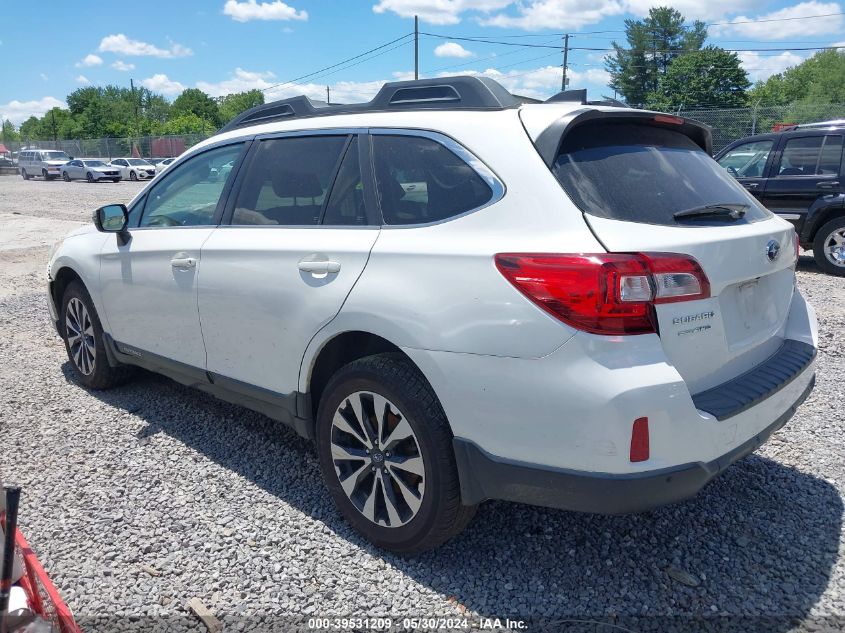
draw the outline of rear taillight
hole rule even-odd
[[[707,277],[696,260],[686,255],[667,253],[536,254],[522,253],[496,254],[495,262],[498,269],[518,290],[543,309],[573,327],[593,333],[608,335],[653,333],[657,331],[653,304],[702,299],[711,296]]]

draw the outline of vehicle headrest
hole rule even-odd
[[[317,197],[322,196],[324,192],[316,175],[310,172],[298,172],[283,170],[275,170],[270,173],[270,178],[274,193],[280,198],[289,197]]]

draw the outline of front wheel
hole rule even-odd
[[[86,174],[86,178],[89,183],[93,183],[95,181],[91,172],[89,172]]]
[[[65,182],[70,182],[71,180],[71,179],[68,173],[65,171],[66,172],[62,172],[62,177]]]
[[[838,217],[824,224],[817,232],[813,244],[813,255],[820,269],[825,273],[838,276],[845,276],[845,217]]]
[[[60,329],[63,335],[67,353],[79,382],[87,387],[95,389],[108,389],[125,381],[131,370],[127,367],[112,367],[108,362],[104,345],[103,331],[97,314],[90,297],[84,286],[77,280],[68,285],[62,298],[60,320]]]
[[[345,519],[368,540],[385,549],[407,555],[435,548],[463,530],[474,515],[476,506],[462,506],[458,476],[452,445],[452,434],[444,412],[430,385],[415,366],[405,356],[382,354],[359,359],[343,367],[332,377],[321,399],[316,425],[317,447],[322,474],[330,493]]]
[[[21,175],[24,180],[29,180],[30,178],[25,169],[21,169]]]
[[[136,172],[132,171],[130,173],[130,180],[133,181],[137,181],[138,179]]]

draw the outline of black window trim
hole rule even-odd
[[[381,219],[375,202],[374,183],[370,164],[371,160],[366,140],[367,128],[322,128],[318,129],[270,132],[253,136],[252,146],[243,161],[243,172],[247,173],[261,141],[297,137],[334,136],[347,136],[346,140],[332,174],[329,187],[326,192],[321,210],[319,224],[248,225],[240,225],[232,224],[234,209],[244,177],[239,175],[232,188],[220,222],[220,228],[255,229],[298,229],[369,230],[381,228]],[[359,161],[364,192],[365,210],[368,221],[366,225],[323,225],[323,220],[327,203],[330,198],[338,172],[351,142],[356,136],[358,140]]]
[[[228,139],[202,147],[200,150],[184,155],[170,167],[161,179],[153,178],[137,199],[130,206],[129,211],[130,215],[137,205],[141,205],[140,211],[137,218],[129,228],[133,231],[171,229],[181,230],[214,227],[219,226],[229,199],[232,188],[246,156],[251,149],[252,137],[241,137],[236,139]],[[213,216],[209,224],[181,226],[139,226],[146,210],[146,204],[150,191],[171,177],[182,164],[200,155],[225,147],[235,145],[242,145],[241,150],[222,190]]]
[[[735,149],[744,145],[749,144],[769,141],[772,145],[760,176],[746,176],[744,175],[736,177],[737,180],[762,180],[768,178],[773,165],[774,156],[779,156],[779,149],[780,145],[777,138],[769,135],[765,136],[761,135],[761,138],[753,137],[748,137],[736,142],[725,148],[717,154],[718,158],[714,157],[717,163],[729,153]]]
[[[497,173],[475,154],[452,137],[442,132],[421,128],[374,128],[368,128],[369,143],[367,143],[370,155],[368,165],[371,175],[373,186],[375,185],[374,153],[372,143],[374,136],[405,136],[426,138],[438,143],[454,154],[468,165],[490,188],[492,193],[490,199],[484,204],[455,215],[429,222],[410,224],[389,224],[385,223],[378,196],[375,201],[379,212],[379,221],[382,229],[395,230],[400,230],[434,226],[459,219],[482,210],[500,201],[505,195],[507,191],[506,186]]]

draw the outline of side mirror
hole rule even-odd
[[[101,207],[95,211],[93,218],[96,227],[99,232],[117,233],[122,245],[129,241],[129,233],[127,230],[128,222],[128,212],[127,207],[123,204],[112,204]]]

